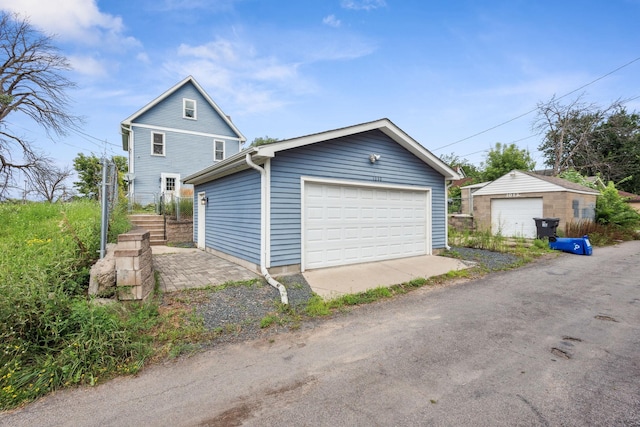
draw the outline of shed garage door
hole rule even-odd
[[[303,269],[310,269],[430,254],[428,227],[430,203],[429,191],[425,189],[415,190],[310,182],[304,182],[303,226]]]
[[[504,236],[514,236],[532,238],[536,238],[536,226],[533,218],[543,216],[543,202],[542,198],[516,198],[512,199],[491,199],[492,234],[500,234]]]

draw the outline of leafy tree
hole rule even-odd
[[[279,139],[268,137],[270,136],[267,136],[263,137],[256,137],[252,142],[249,147],[257,147],[263,145],[274,143],[279,141]]]
[[[569,169],[559,174],[558,177],[569,181],[575,183],[594,189],[599,189],[596,183],[588,180],[582,175],[574,169]]]
[[[588,176],[600,175],[605,182],[612,181],[622,190],[634,193],[640,192],[640,115],[626,112],[621,101],[617,101],[605,108],[583,102],[581,96],[567,104],[562,104],[555,98],[546,103],[538,105],[538,118],[533,126],[545,136],[539,148],[544,154],[546,164],[552,167],[555,174],[571,169]]]
[[[606,188],[601,191],[601,195],[597,198],[596,205],[596,221],[602,224],[607,224],[614,225],[626,228],[634,228],[640,226],[640,214],[633,209],[619,194],[613,182],[609,182]]]
[[[485,162],[483,162],[484,169],[482,175],[483,180],[490,181],[494,180],[504,175],[514,169],[519,170],[530,171],[535,168],[535,162],[532,158],[528,150],[519,148],[514,144],[506,144],[496,143],[495,147],[490,150],[487,154]]]
[[[0,12],[0,198],[5,197],[8,190],[15,182],[14,173],[19,170],[26,171],[42,165],[37,165],[42,156],[33,149],[32,143],[18,134],[7,121],[7,117],[12,114],[26,116],[47,132],[62,136],[81,120],[67,112],[69,102],[66,91],[76,86],[63,74],[70,69],[70,64],[54,45],[52,37],[43,34],[30,25],[29,21],[16,14]]]
[[[473,164],[469,163],[467,159],[463,159],[454,153],[449,154],[444,154],[440,156],[441,160],[455,170],[461,168],[463,171],[466,178],[463,185],[469,185],[483,181],[482,180],[482,171]],[[456,213],[461,211],[462,195],[460,185],[453,185],[449,187],[448,194],[448,209],[449,213]]]
[[[601,175],[605,181],[614,181],[618,189],[640,195],[640,116],[636,113],[629,114],[624,108],[620,108],[607,117],[606,121],[600,124],[595,130],[591,138],[591,144],[596,160],[589,164],[581,165],[581,170],[585,175]]]
[[[472,183],[480,182],[482,178],[482,170],[476,166],[472,164],[466,159],[462,159],[457,154],[452,153],[450,154],[444,154],[440,156],[440,159],[449,166],[455,170],[458,167],[462,168],[466,177],[473,178]]]
[[[80,194],[86,197],[97,200],[102,179],[102,161],[94,154],[87,156],[80,152],[74,160],[74,168],[78,175],[79,181],[73,183]],[[123,156],[113,156],[111,159],[116,165],[118,172],[118,186],[123,193],[126,187],[123,180],[123,175],[128,171],[127,158]]]

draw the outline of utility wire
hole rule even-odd
[[[106,140],[101,139],[86,133],[79,130],[73,129],[72,131],[77,134],[87,136],[85,137],[91,138],[101,143],[111,145],[117,147],[119,147],[119,145],[114,143],[111,143]]]
[[[488,132],[512,122],[539,110],[537,107],[513,118],[482,131],[472,135],[434,149],[433,151],[437,151],[470,139]],[[556,98],[557,100],[564,98],[589,86],[628,66],[640,60],[640,56],[631,61],[595,79],[594,80]],[[630,99],[632,100],[638,97]]]

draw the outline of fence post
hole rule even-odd
[[[104,258],[105,254],[106,247],[107,233],[108,224],[107,187],[107,159],[103,157],[102,160],[102,183],[101,206],[101,229],[100,252],[100,259]]]

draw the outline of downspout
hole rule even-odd
[[[448,243],[448,229],[449,225],[448,202],[448,193],[450,188],[453,184],[453,181],[447,183],[446,179],[445,182],[445,249],[447,250],[451,250],[451,248]]]
[[[126,132],[128,141],[127,145],[127,152],[128,156],[127,161],[128,161],[127,165],[128,173],[135,174],[134,162],[135,156],[133,149],[133,142],[134,144],[132,126],[127,128],[121,124],[121,133],[123,136]],[[128,197],[130,205],[134,204],[133,203],[134,187],[134,182],[129,180],[128,185]]]
[[[265,169],[259,166],[252,161],[250,153],[247,153],[245,157],[247,165],[259,172],[261,177],[261,215],[260,258],[260,265],[261,273],[270,285],[276,288],[280,294],[282,304],[288,305],[288,299],[286,287],[271,277],[266,267],[267,235],[266,224],[267,226],[267,217],[268,213],[266,212],[267,200],[267,190],[266,186],[267,182]]]

